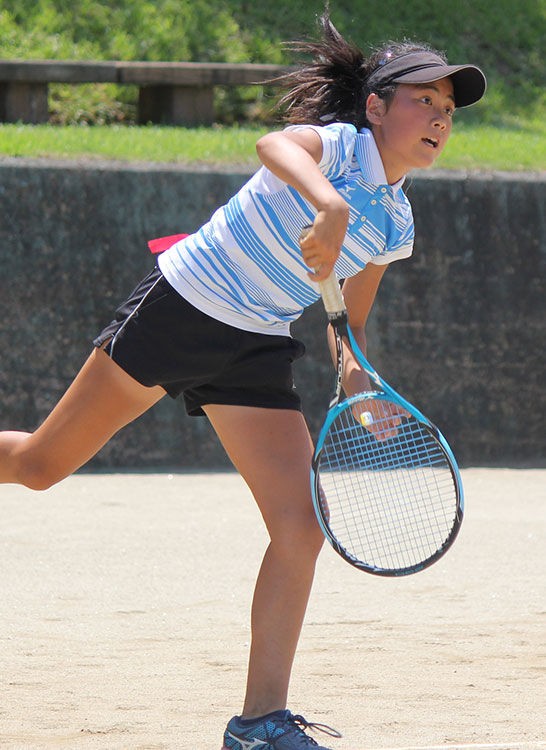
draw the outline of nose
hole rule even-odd
[[[434,117],[433,122],[433,126],[443,131],[447,129],[449,120],[448,116],[439,114]]]

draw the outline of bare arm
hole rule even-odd
[[[368,264],[365,269],[355,276],[345,281],[343,287],[343,293],[348,313],[349,323],[353,334],[360,348],[366,355],[366,340],[365,327],[381,281],[387,267]],[[366,428],[380,441],[396,436],[402,418],[408,414],[400,407],[372,400],[358,403],[353,407],[353,413],[356,419],[360,419],[364,409],[368,420],[371,413],[372,422],[366,424]],[[368,377],[358,364],[348,346],[343,342],[344,365],[343,388],[348,397],[357,393],[373,390]],[[331,350],[335,362],[335,344],[333,332],[329,327],[328,335]]]
[[[343,294],[348,313],[349,324],[353,334],[360,348],[366,355],[366,324],[383,276],[388,266],[368,264],[360,273],[346,280],[343,285]],[[344,367],[343,386],[345,393],[349,396],[355,393],[370,390],[371,386],[369,379],[357,363],[348,346],[344,342]],[[335,362],[335,342],[333,332],[329,326],[328,339],[331,353]]]
[[[267,134],[258,141],[256,147],[259,158],[264,165],[279,178],[294,188],[318,210],[311,232],[301,244],[303,258],[309,269],[317,269],[316,273],[311,272],[309,277],[316,281],[325,279],[331,271],[338,256],[346,234],[349,214],[349,209],[347,203],[321,172],[318,165],[322,157],[322,142],[318,134],[312,128],[303,130],[275,132]]]

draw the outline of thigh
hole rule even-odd
[[[20,447],[20,458],[25,461],[25,466],[39,474],[47,474],[51,483],[58,481],[77,469],[93,456],[117,431],[140,415],[166,394],[160,386],[151,388],[143,386],[126,373],[100,349],[95,349],[62,398],[43,423]]]
[[[313,448],[312,441],[303,414],[298,410],[264,408],[215,404],[205,406],[204,409],[231,460],[253,493],[272,538],[278,533],[285,534],[288,521],[293,529],[315,527],[316,523],[312,504],[309,477]]]

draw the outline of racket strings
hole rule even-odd
[[[331,425],[320,454],[318,469],[319,490],[323,505],[327,505],[327,522],[334,536],[350,557],[372,568],[387,570],[411,568],[418,565],[442,548],[451,534],[457,509],[457,494],[450,464],[438,440],[425,426],[413,418],[404,420],[393,437],[386,437],[392,430],[393,403],[377,398],[374,402],[374,436],[357,421],[350,407],[341,411]],[[377,414],[382,406],[383,416]]]

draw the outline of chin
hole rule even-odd
[[[423,169],[427,169],[433,167],[439,155],[433,154],[428,159],[426,158],[421,159],[419,164],[414,166],[414,168]]]

